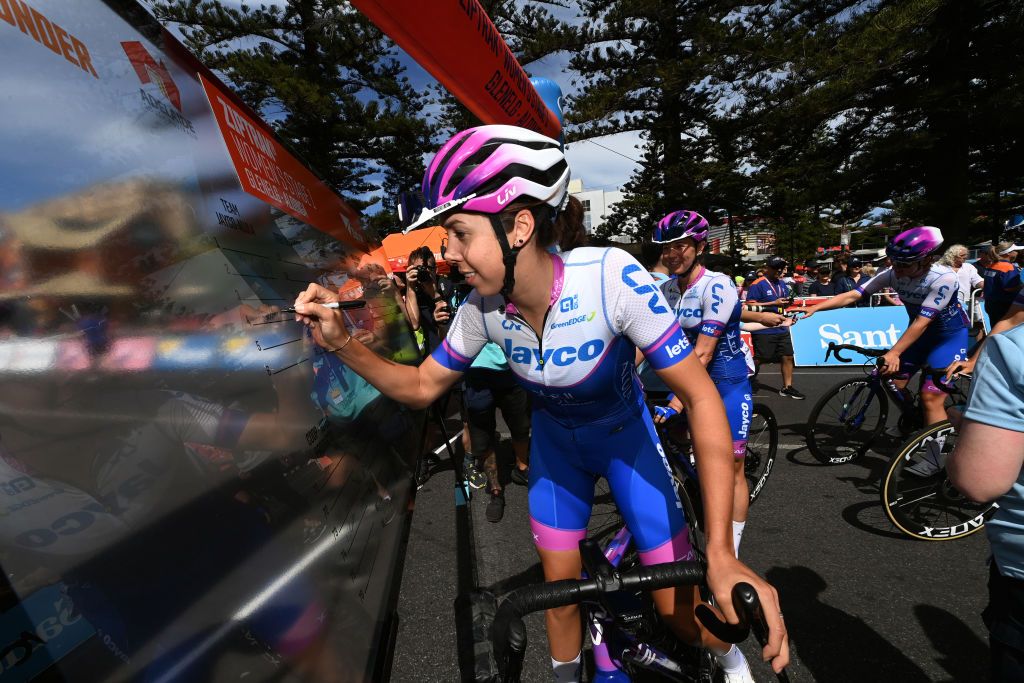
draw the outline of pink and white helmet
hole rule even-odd
[[[404,232],[409,232],[456,208],[488,214],[499,214],[512,203],[527,198],[549,205],[556,211],[560,209],[567,195],[569,170],[559,142],[528,129],[507,125],[486,125],[465,130],[452,137],[437,153],[428,166],[422,185],[425,208]]]
[[[652,243],[657,244],[666,244],[688,237],[697,242],[701,242],[707,239],[709,228],[709,223],[702,215],[694,211],[686,210],[678,210],[668,214],[661,219],[652,234]]]
[[[937,253],[943,242],[942,232],[937,228],[932,226],[917,226],[895,235],[886,246],[886,253],[893,263],[906,264],[917,262],[928,256]]]

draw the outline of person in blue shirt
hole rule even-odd
[[[1008,331],[990,336],[977,364],[956,447],[947,462],[947,472],[951,483],[965,496],[979,502],[996,501],[999,507],[995,515],[986,525],[992,556],[989,581],[989,603],[982,615],[990,635],[991,663],[991,681],[1024,681],[1024,468],[1024,325]]]
[[[755,376],[760,370],[761,364],[779,362],[784,386],[778,391],[779,395],[801,400],[805,399],[805,395],[793,387],[794,361],[794,353],[789,329],[783,326],[752,331],[752,336],[756,369]],[[790,286],[781,278],[785,275],[788,263],[782,257],[774,256],[767,260],[764,276],[754,281],[750,286],[746,297],[747,304],[760,304],[767,312],[782,313],[792,302],[793,298]]]
[[[982,269],[981,274],[984,279],[983,292],[985,310],[989,317],[990,323],[994,324],[1005,316],[1021,287],[1020,269],[1016,264],[1017,255],[1024,249],[1024,245],[1019,245],[1010,240],[1004,240],[989,249],[989,265]]]
[[[861,259],[856,256],[850,256],[846,263],[845,271],[836,278],[836,294],[838,294],[853,290],[864,285],[871,278],[863,272],[863,264]],[[867,307],[871,305],[870,297],[863,297],[852,305],[856,307]]]

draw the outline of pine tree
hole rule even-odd
[[[422,114],[425,99],[413,89],[394,53],[392,43],[362,15],[342,0],[290,0],[282,5],[228,7],[208,0],[160,0],[151,4],[157,19],[180,26],[188,47],[231,84],[242,100],[269,120],[279,135],[310,165],[325,176],[329,184],[359,210],[382,199],[386,209],[374,222],[386,225],[392,222],[393,193],[422,178],[422,156],[431,146],[432,128]],[[380,183],[372,181],[373,175],[383,176]]]

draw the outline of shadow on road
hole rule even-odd
[[[841,512],[845,521],[855,528],[873,535],[885,538],[911,541],[915,540],[893,528],[892,524],[886,515],[879,500],[858,502],[847,507]]]
[[[777,587],[786,608],[786,624],[802,663],[811,673],[814,680],[831,683],[857,682],[886,680],[904,683],[924,683],[929,680],[926,674],[895,645],[872,629],[861,619],[820,601],[820,595],[828,587],[823,578],[809,567],[797,566],[788,568],[773,567],[766,574],[767,580]]]
[[[980,683],[989,680],[989,648],[964,622],[946,610],[930,605],[921,604],[914,607],[914,613],[934,648],[942,655],[937,661],[949,674],[951,681],[969,681]]]

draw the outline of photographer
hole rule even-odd
[[[423,246],[412,251],[408,258],[406,300],[406,310],[411,327],[414,331],[421,330],[426,340],[428,355],[441,343],[441,335],[434,314],[435,307],[438,302],[450,299],[450,283],[437,275],[437,269],[435,257],[429,247]]]

